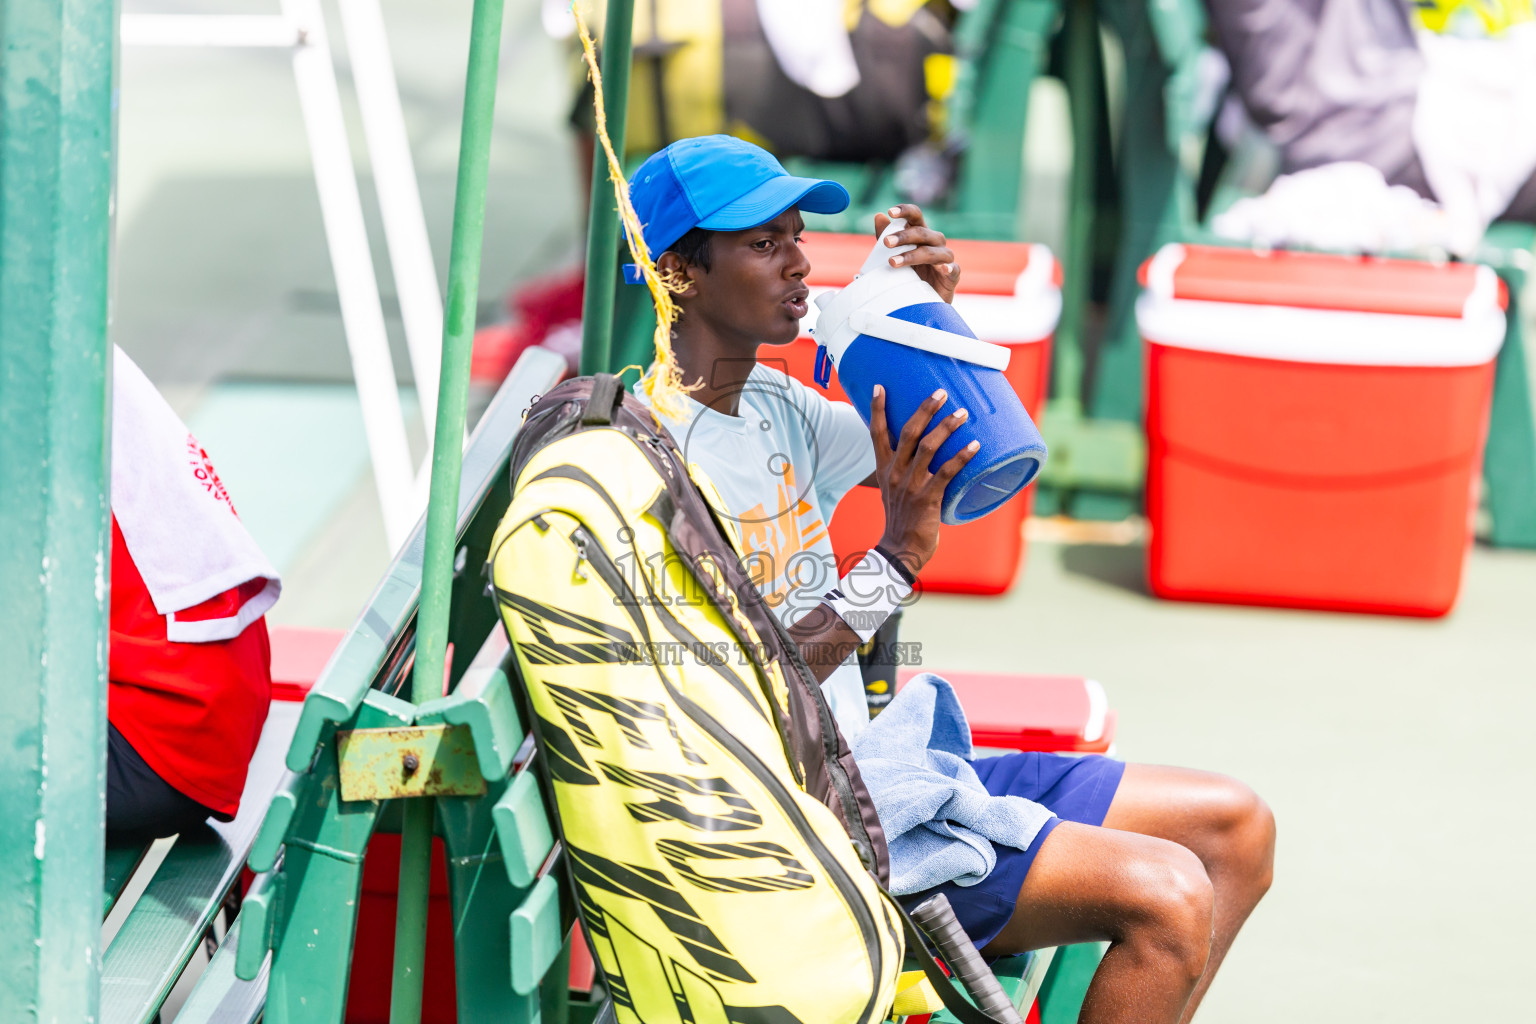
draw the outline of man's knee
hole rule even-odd
[[[1229,778],[1224,780],[1216,823],[1220,834],[1218,842],[1221,859],[1232,869],[1240,873],[1261,896],[1272,884],[1276,828],[1275,817],[1267,804],[1252,788],[1241,782]]]
[[[1214,922],[1214,892],[1212,884],[1199,858],[1186,848],[1170,842],[1159,841],[1127,868],[1130,883],[1136,892],[1135,911],[1124,938],[1147,947],[1147,952],[1169,959],[1185,972],[1192,984],[1204,971],[1210,954]]]

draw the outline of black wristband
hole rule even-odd
[[[874,549],[888,562],[909,587],[916,588],[918,582],[916,577],[902,561],[881,545],[877,544]]]

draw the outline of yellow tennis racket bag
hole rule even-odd
[[[902,925],[877,880],[887,868],[884,840],[867,794],[812,675],[753,588],[725,529],[710,511],[671,439],[612,376],[563,383],[531,408],[513,456],[514,497],[491,545],[490,576],[518,664],[585,931],[603,971],[621,1024],[876,1024],[892,1007],[903,951]]]

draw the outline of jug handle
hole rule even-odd
[[[824,391],[828,388],[831,376],[831,360],[827,348],[823,345],[817,345],[813,374],[813,379]]]

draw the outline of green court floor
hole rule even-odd
[[[1529,870],[1536,839],[1530,808],[1536,773],[1531,756],[1531,723],[1536,720],[1536,553],[1473,549],[1457,610],[1438,621],[1161,602],[1144,591],[1142,546],[1034,545],[1020,583],[1003,599],[924,596],[903,621],[903,638],[922,641],[925,668],[1085,674],[1102,682],[1119,714],[1119,753],[1128,760],[1198,767],[1231,774],[1250,783],[1275,809],[1279,831],[1275,885],[1238,940],[1201,1011],[1200,1021],[1283,1024],[1299,1021],[1362,1022],[1528,1021],[1528,924],[1536,915],[1536,887]]]

